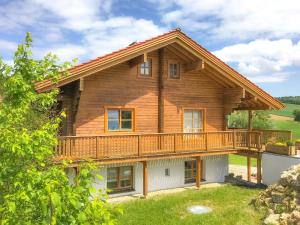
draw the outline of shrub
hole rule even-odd
[[[38,94],[35,90],[35,82],[49,79],[54,82],[61,73],[69,64],[58,64],[56,56],[48,55],[41,60],[34,59],[30,50],[32,42],[29,33],[26,38],[25,44],[19,45],[14,57],[14,66],[6,65],[0,58],[0,94],[3,99],[0,105],[0,204],[0,225],[13,224],[19,225],[44,224],[116,224],[116,215],[120,211],[104,201],[107,197],[106,192],[97,192],[92,185],[94,177],[92,171],[94,167],[89,164],[82,166],[74,184],[70,183],[64,170],[67,164],[57,165],[53,164],[54,148],[57,143],[57,134],[61,118],[57,116],[50,116],[49,112],[55,106],[58,93],[57,89],[44,93]]]
[[[294,120],[296,121],[300,121],[300,110],[299,109],[295,109],[293,112],[294,117],[295,115]]]

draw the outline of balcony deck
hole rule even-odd
[[[216,132],[188,133],[165,133],[143,134],[110,135],[92,136],[71,136],[59,137],[58,146],[56,150],[56,160],[71,159],[75,161],[89,159],[105,162],[110,162],[114,160],[140,161],[151,158],[164,158],[189,157],[203,155],[217,155],[243,152],[260,152],[262,148],[261,139],[261,132],[255,131],[220,131]]]

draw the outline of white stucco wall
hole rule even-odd
[[[176,188],[181,187],[194,185],[196,184],[184,184],[184,162],[191,159],[186,158],[184,159],[176,159],[154,160],[148,162],[148,188],[149,192],[166,189]],[[204,157],[203,160],[204,179],[205,179],[207,183],[214,182],[224,182],[224,178],[228,173],[228,155],[222,156],[216,156]],[[103,177],[103,181],[96,178],[94,185],[95,189],[106,188],[106,183],[107,167],[131,165],[134,167],[133,172],[134,192],[115,194],[111,196],[115,196],[143,193],[143,165],[140,163],[134,163],[132,164],[117,164],[99,168],[95,173],[99,174]],[[165,169],[170,169],[170,176],[165,176]],[[71,169],[68,173],[70,178],[74,177],[74,173]]]
[[[278,181],[283,171],[286,170],[292,166],[298,164],[300,164],[300,156],[290,156],[280,155],[269,153],[263,153],[262,158],[262,179],[264,184],[269,185],[274,183]]]

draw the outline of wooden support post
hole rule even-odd
[[[247,179],[250,183],[251,179],[251,157],[247,156]]]
[[[164,131],[164,83],[165,65],[164,67],[165,60],[164,62],[165,56],[164,49],[160,49],[159,52],[159,59],[158,74],[159,72],[158,81],[158,131],[159,133],[163,133]]]
[[[251,135],[250,131],[251,132],[253,128],[253,115],[252,110],[248,110],[248,132],[249,130],[248,137],[248,141],[247,145],[248,143],[248,147],[250,150],[251,146]]]
[[[262,180],[262,175],[261,160],[261,153],[259,153],[257,159],[257,183],[260,184],[261,184]]]
[[[148,168],[147,161],[143,161],[142,164],[143,162],[143,194],[145,198],[147,197],[148,193]]]
[[[199,155],[196,159],[196,186],[198,190],[200,188],[201,176],[202,171],[201,170],[201,159]]]

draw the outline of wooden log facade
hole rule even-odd
[[[142,162],[143,168],[144,196],[148,191],[148,166],[147,161],[161,158],[196,157],[196,185],[200,188],[201,172],[201,157],[207,155],[218,155],[233,153],[239,153],[256,157],[260,167],[260,154],[262,141],[265,137],[261,131],[252,131],[252,110],[273,108],[280,109],[283,105],[206,50],[177,29],[168,33],[141,43],[135,44],[126,48],[72,68],[70,77],[62,77],[56,85],[48,81],[36,84],[39,92],[50,90],[52,87],[59,86],[61,90],[60,96],[61,108],[67,112],[67,119],[63,122],[57,150],[57,159],[69,158],[79,160],[91,158],[104,164],[126,162]],[[248,131],[227,131],[227,116],[235,110],[246,110],[250,111]],[[248,158],[248,168],[250,168],[250,158]],[[247,177],[250,181],[250,170]],[[258,181],[262,175],[258,173]],[[128,129],[118,129],[123,126]],[[111,130],[112,123],[115,127]]]

